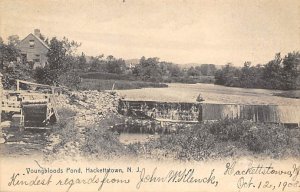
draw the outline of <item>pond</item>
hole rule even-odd
[[[276,90],[254,89],[228,87],[211,84],[204,84],[200,83],[196,84],[190,84],[170,83],[167,88],[147,88],[127,90],[116,90],[119,94],[127,100],[155,101],[172,102],[195,102],[200,93],[202,97],[205,100],[204,103],[244,104],[259,105],[300,105],[299,99],[286,98],[272,95],[283,91]]]
[[[2,133],[5,135],[6,141],[5,143],[1,143],[0,146],[0,153],[1,155],[5,155],[5,157],[19,157],[21,156],[40,157],[43,155],[43,151],[48,144],[50,143],[47,138],[48,138],[49,132],[45,130],[27,130],[16,128],[12,128],[6,127],[2,129]]]

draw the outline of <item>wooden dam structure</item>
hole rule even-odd
[[[144,119],[152,119],[163,122],[186,123],[193,123],[226,119],[241,119],[264,123],[276,123],[299,127],[300,123],[300,106],[291,106],[269,105],[254,105],[232,104],[199,103],[166,102],[148,101],[143,101],[121,100],[119,106],[119,113],[126,115]]]
[[[12,115],[11,127],[23,127],[26,129],[48,129],[47,126],[49,123],[57,121],[59,117],[56,110],[56,101],[54,91],[55,87],[47,85],[39,84],[25,81],[17,80],[17,91],[2,90],[1,97],[1,112]],[[42,91],[20,90],[20,84],[24,84],[27,86],[43,88]]]

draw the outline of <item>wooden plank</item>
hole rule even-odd
[[[22,80],[17,80],[17,82],[25,84],[33,85],[46,87],[50,87],[50,88],[53,86],[48,85],[35,83]]]
[[[3,100],[2,103],[16,104],[20,105],[20,101],[15,101],[7,100]]]
[[[155,118],[156,121],[163,122],[178,123],[195,123],[195,124],[200,122],[198,121],[191,121],[179,120],[165,119],[159,118]]]
[[[21,108],[17,108],[7,107],[2,107],[2,111],[9,112],[21,112]]]
[[[43,130],[49,130],[52,128],[48,127],[23,127],[26,129],[24,130],[29,129]]]

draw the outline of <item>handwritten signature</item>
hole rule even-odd
[[[194,176],[195,170],[193,169],[185,169],[181,171],[175,170],[171,170],[164,176],[157,176],[157,168],[158,167],[154,168],[151,174],[147,174],[145,168],[142,169],[139,176],[139,181],[136,186],[137,189],[140,189],[142,183],[165,183],[163,182],[172,183],[180,183],[178,182],[187,183],[194,183],[211,184],[216,187],[217,187],[218,183],[214,174],[214,170],[213,168],[208,176],[200,178],[195,178]]]

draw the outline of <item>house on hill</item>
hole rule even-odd
[[[28,64],[33,68],[40,67],[44,67],[47,63],[47,54],[50,48],[49,47],[44,41],[40,38],[41,34],[39,29],[35,29],[33,34],[31,33],[20,42],[18,46],[21,52],[21,58],[22,62]]]

